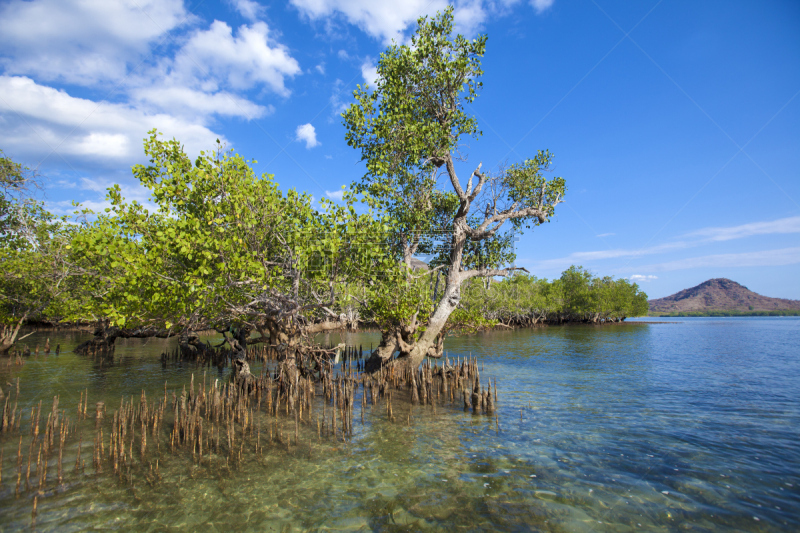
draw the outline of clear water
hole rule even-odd
[[[395,422],[388,422],[384,405],[367,406],[362,423],[357,398],[353,434],[349,439],[318,438],[315,423],[301,427],[300,443],[267,445],[263,455],[246,454],[241,466],[229,467],[223,457],[210,456],[199,463],[163,452],[160,467],[161,480],[151,484],[135,470],[132,483],[93,473],[90,447],[84,442],[85,473],[73,473],[76,449],[65,452],[65,481],[60,488],[53,482],[38,496],[36,531],[78,531],[93,529],[157,531],[445,530],[576,531],[797,531],[800,521],[800,318],[690,318],[629,323],[617,326],[572,326],[494,332],[447,339],[448,356],[478,356],[485,364],[480,376],[497,378],[499,409],[497,418],[463,412],[459,404],[409,408],[394,403]],[[194,373],[197,384],[203,373],[190,365],[162,367],[157,355],[173,345],[166,340],[126,340],[118,346],[113,363],[67,353],[87,336],[42,333],[25,340],[32,347],[49,335],[67,354],[32,357],[21,368],[0,357],[0,385],[7,394],[11,381],[20,377],[24,435],[30,407],[41,399],[45,416],[56,393],[67,412],[78,408],[79,391],[88,388],[90,403],[106,401],[109,415],[122,396],[163,396],[164,387],[180,391]],[[17,437],[1,436],[5,456],[0,494],[0,531],[31,529],[34,490],[15,496]],[[377,334],[330,335],[330,343],[376,344]],[[228,373],[206,368],[206,380],[226,379]],[[294,432],[294,420],[281,422],[285,432]]]

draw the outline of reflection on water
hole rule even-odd
[[[164,455],[159,468],[161,480],[149,483],[145,475],[135,472],[132,483],[94,474],[89,446],[85,473],[72,474],[76,449],[67,450],[64,486],[38,496],[37,531],[75,531],[98,528],[151,531],[421,530],[426,529],[575,531],[680,530],[788,531],[800,529],[800,409],[799,320],[788,318],[683,319],[667,324],[630,323],[617,326],[548,328],[496,332],[447,339],[448,356],[477,356],[485,363],[481,376],[498,378],[498,419],[465,413],[458,404],[432,407],[394,406],[395,423],[388,422],[385,409],[368,405],[361,423],[358,392],[353,434],[347,441],[319,438],[314,424],[303,427],[299,444],[274,444],[261,455],[245,455],[242,465],[232,466],[212,454],[198,464],[189,457]],[[76,355],[70,352],[85,336],[41,332],[25,340],[30,345],[60,342],[62,354],[27,358],[24,367],[9,366],[0,357],[0,385],[7,394],[14,379],[20,377],[23,436],[31,407],[41,399],[46,408],[56,394],[66,412],[77,409],[80,391],[88,389],[89,402],[105,401],[109,410],[123,397],[157,396],[167,389],[180,391],[195,372],[198,382],[203,371],[188,365],[161,366],[158,354],[173,347],[173,340],[122,340],[111,361]],[[33,491],[15,497],[17,438],[3,436],[2,485],[0,489],[0,530],[30,529]],[[377,344],[377,334],[331,334],[329,343]],[[227,373],[205,368],[207,379],[227,379]]]

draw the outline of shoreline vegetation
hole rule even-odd
[[[550,280],[520,273],[499,281],[466,283],[463,291],[461,306],[454,314],[454,319],[447,331],[448,334],[467,333],[490,330],[581,324],[597,325],[622,323],[628,318],[646,316],[647,295],[634,284],[625,279],[594,276],[584,268],[573,266],[566,270],[560,278]],[[381,323],[370,319],[362,320],[359,307],[335,306],[334,310],[344,317],[339,328],[327,328],[324,332],[368,332],[381,333]],[[21,331],[28,332],[32,330],[82,331],[90,333],[96,330],[96,324],[92,322],[61,322],[41,320],[25,322]],[[269,341],[256,335],[247,338],[248,345]],[[217,330],[210,328],[206,330],[194,330],[195,335],[219,334]],[[157,336],[163,337],[181,335],[177,334]]]
[[[800,316],[800,310],[756,310],[748,311],[726,310],[710,310],[708,311],[686,311],[666,313],[658,313],[650,312],[645,316],[652,317],[661,317],[665,318],[672,317],[753,317],[768,316],[772,317],[789,316]]]
[[[648,310],[647,295],[635,284],[626,279],[617,279],[608,276],[600,277],[579,266],[571,266],[557,279],[549,280],[522,273],[516,273],[499,281],[483,280],[467,284],[462,292],[462,304],[465,314],[478,315],[479,319],[472,322],[488,327],[519,327],[545,325],[618,323],[629,317],[645,316]],[[470,329],[465,327],[456,329]]]

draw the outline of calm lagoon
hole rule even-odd
[[[31,529],[34,496],[38,495],[35,531],[79,531],[97,529],[152,531],[452,530],[567,531],[797,531],[800,523],[800,317],[721,318],[640,319],[612,326],[569,326],[493,332],[447,339],[445,347],[448,357],[477,356],[482,363],[481,379],[497,378],[499,416],[473,415],[457,403],[423,407],[394,406],[395,423],[387,420],[385,407],[367,405],[361,422],[359,389],[352,436],[345,441],[318,437],[314,423],[302,429],[299,445],[267,445],[262,455],[249,454],[237,468],[212,455],[197,464],[185,455],[173,456],[163,446],[159,480],[148,483],[144,468],[134,469],[131,483],[95,473],[91,466],[93,422],[88,426],[82,451],[87,464],[84,472],[72,472],[78,446],[65,450],[65,482],[59,486],[51,475],[44,491],[24,490],[16,497],[18,434],[1,436],[3,448],[0,531]],[[19,377],[24,460],[28,457],[29,410],[41,400],[46,416],[55,394],[68,416],[77,409],[81,391],[88,390],[90,411],[96,401],[105,401],[109,417],[122,398],[164,397],[164,386],[179,393],[195,373],[196,382],[227,379],[228,371],[177,364],[162,365],[158,355],[174,346],[174,340],[120,340],[112,361],[70,353],[88,334],[39,332],[23,341],[33,348],[48,338],[61,345],[62,354],[27,358],[22,367],[0,357],[0,384],[9,399]],[[367,347],[378,342],[377,333],[336,334],[326,341]],[[314,415],[323,411],[320,397]]]

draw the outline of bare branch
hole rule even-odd
[[[517,208],[516,202],[509,208],[493,215],[485,219],[483,223],[478,228],[471,230],[468,234],[471,239],[477,240],[485,239],[494,235],[494,234],[505,221],[521,218],[536,217],[540,224],[546,222],[548,218],[547,210],[544,206],[543,201],[540,201],[539,206],[520,209]],[[558,204],[563,202],[558,196],[552,204],[553,207]],[[490,224],[498,224],[495,228],[489,229]]]
[[[486,174],[481,174],[480,171],[483,163],[480,163],[470,178],[468,186],[468,198],[469,202],[473,202],[478,195],[481,191],[485,183],[486,179]],[[471,186],[472,182],[472,176],[477,176],[479,180],[474,190],[470,191]]]
[[[332,330],[345,328],[347,325],[346,321],[326,321],[307,326],[305,329],[305,333],[308,335],[313,335],[322,332]]]
[[[452,161],[452,157],[448,154],[446,161],[446,166],[449,177],[452,185],[462,204],[467,201],[467,197],[462,188],[460,184]]]
[[[524,267],[508,267],[503,269],[479,269],[464,271],[460,273],[462,281],[476,277],[483,277],[506,276],[515,271],[522,271],[528,273],[530,272]]]

